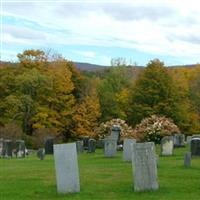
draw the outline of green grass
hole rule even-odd
[[[81,200],[100,200],[108,199],[115,200],[119,199],[148,200],[196,200],[200,199],[200,159],[196,158],[192,160],[192,168],[184,168],[183,163],[183,156],[187,149],[187,148],[175,149],[175,155],[170,157],[160,157],[158,172],[159,186],[159,190],[152,192],[147,192],[137,193],[133,192],[132,173],[131,163],[126,163],[122,162],[122,152],[119,152],[115,158],[104,158],[102,150],[98,150],[95,154],[88,154],[86,153],[79,155],[79,166],[81,190],[79,194],[58,195],[56,191],[56,185],[54,163],[53,156],[46,156],[45,160],[41,161],[34,155],[24,159],[0,159],[0,200],[48,200],[52,199]]]

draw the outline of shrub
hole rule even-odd
[[[146,118],[142,120],[140,124],[136,125],[135,130],[134,128],[134,133],[139,141],[152,141],[156,143],[160,143],[161,138],[165,136],[169,136],[174,134],[175,133],[180,133],[180,132],[179,128],[175,125],[172,119],[161,116],[152,115],[151,117]]]
[[[97,130],[96,130],[98,134],[99,138],[103,138],[111,134],[111,128],[112,130],[113,125],[119,125],[121,129],[121,140],[123,140],[125,138],[135,138],[135,137],[132,127],[128,126],[125,121],[118,118],[119,119],[113,119],[104,123],[101,123]]]

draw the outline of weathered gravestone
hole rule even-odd
[[[173,153],[173,146],[174,148],[173,141],[173,137],[171,136],[166,136],[162,138],[161,141],[161,155],[168,156],[168,155],[172,155]]]
[[[191,143],[192,136],[187,136],[186,140],[186,144],[190,146],[190,141]]]
[[[84,150],[88,150],[88,144],[90,137],[89,136],[80,137],[82,138],[80,139],[84,141],[83,142]]]
[[[76,145],[77,153],[83,153],[84,152],[83,141],[82,140],[78,140],[77,142],[76,140]]]
[[[37,153],[37,157],[41,160],[44,160],[45,156],[45,152],[44,148],[39,148],[41,149],[38,149]]]
[[[191,154],[193,156],[200,156],[200,138],[198,137],[193,137],[190,144]]]
[[[117,143],[116,139],[109,138],[105,138],[104,141],[104,153],[105,157],[114,157],[116,155],[117,151]]]
[[[187,152],[184,156],[184,166],[186,167],[190,167],[191,165],[191,152]]]
[[[156,190],[158,189],[157,174],[157,166],[155,150],[155,144],[152,142],[149,142],[145,143],[137,143],[134,145],[133,146],[135,152],[133,158],[134,160],[132,164],[134,177],[134,190],[137,191]]]
[[[26,152],[25,141],[23,140],[16,140],[16,157],[19,158],[24,158],[26,156]]]
[[[111,138],[116,140],[118,144],[120,142],[120,138],[121,128],[119,125],[113,125],[111,131],[111,137],[110,135]]]
[[[132,145],[133,145],[137,142],[136,141],[135,139],[124,139],[123,148],[123,161],[131,161],[132,159],[133,148]]]
[[[173,137],[174,147],[184,147],[185,145],[185,135],[181,134],[175,134]]]
[[[77,157],[76,144],[74,143],[71,143],[67,144],[60,144],[54,145],[54,156],[56,173],[57,187],[58,194],[59,193],[71,193],[78,192],[80,191],[79,174],[78,164]]]
[[[89,139],[88,144],[88,151],[86,152],[90,153],[94,153],[96,149],[96,140],[94,139]]]
[[[3,138],[0,138],[0,157],[3,157],[3,142],[4,142]]]
[[[13,144],[12,140],[4,140],[3,145],[3,157],[7,158],[11,158],[12,156]]]
[[[53,150],[54,138],[52,137],[47,137],[45,140],[45,146],[44,144],[45,148],[45,154],[53,154]]]

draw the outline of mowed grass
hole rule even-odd
[[[94,154],[90,154],[86,153],[79,155],[78,159],[79,165],[81,192],[76,194],[58,195],[56,189],[56,181],[53,156],[46,156],[45,160],[41,161],[34,154],[24,159],[0,159],[0,200],[52,200],[56,199],[77,200],[100,200],[107,199],[116,200],[120,199],[147,200],[200,200],[200,159],[196,158],[192,160],[192,166],[186,169],[183,165],[183,154],[189,150],[186,148],[175,149],[174,156],[166,157],[160,157],[158,170],[159,190],[146,192],[139,192],[135,193],[133,190],[132,169],[131,163],[126,163],[122,161],[122,152],[119,152],[115,158],[105,158],[102,151],[100,149]]]

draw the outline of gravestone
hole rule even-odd
[[[16,140],[16,157],[19,158],[24,158],[26,155],[26,149],[24,140]]]
[[[3,157],[8,158],[12,158],[13,143],[12,140],[4,140],[3,145]]]
[[[116,155],[117,151],[117,143],[116,139],[109,138],[105,138],[104,143],[104,153],[105,157],[114,157]]]
[[[190,144],[191,154],[191,156],[200,156],[200,138],[198,137],[193,137]]]
[[[104,139],[101,139],[97,140],[96,144],[96,148],[98,148],[103,149],[104,147]]]
[[[45,154],[53,154],[53,150],[54,138],[52,137],[47,137],[45,140],[45,146],[44,144],[45,148]]]
[[[77,153],[83,153],[84,152],[83,141],[82,140],[78,140],[77,142],[76,140],[76,145]]]
[[[132,164],[133,169],[134,181],[134,190],[137,191],[157,190],[159,186],[158,187],[157,176],[157,166],[155,150],[155,144],[152,142],[149,142],[145,143],[137,143],[134,145],[133,146],[135,152],[134,155],[134,160]]]
[[[40,160],[44,160],[45,156],[45,149],[43,148],[39,148],[37,152],[37,156]]]
[[[116,140],[118,144],[120,142],[120,138],[121,128],[119,125],[113,125],[111,131],[111,137],[110,135],[111,138]]]
[[[175,134],[173,137],[174,147],[184,147],[185,145],[185,136],[182,134]]]
[[[186,144],[190,146],[190,141],[191,143],[192,136],[187,136],[186,140]]]
[[[184,159],[184,166],[186,167],[190,167],[191,165],[191,152],[187,152],[186,154],[185,152]]]
[[[166,136],[162,138],[161,141],[161,155],[168,156],[172,155],[173,153],[173,146],[174,148],[173,141],[173,137],[171,136]]]
[[[131,161],[132,159],[132,155],[133,149],[132,144],[133,146],[136,142],[136,140],[134,139],[124,139],[123,148],[123,161]]]
[[[67,144],[60,144],[54,145],[54,156],[56,173],[57,187],[58,194],[59,193],[70,193],[79,192],[80,190],[79,175],[78,162],[77,157],[76,144],[74,143],[71,143]]]
[[[3,138],[0,138],[0,157],[3,157],[3,142],[4,142]]]
[[[88,144],[88,151],[86,152],[90,153],[94,153],[96,149],[96,140],[94,139],[89,139]]]
[[[84,150],[88,150],[88,142],[90,138],[88,137],[90,136],[85,136],[80,138],[82,139],[80,140],[84,140],[83,141]]]

